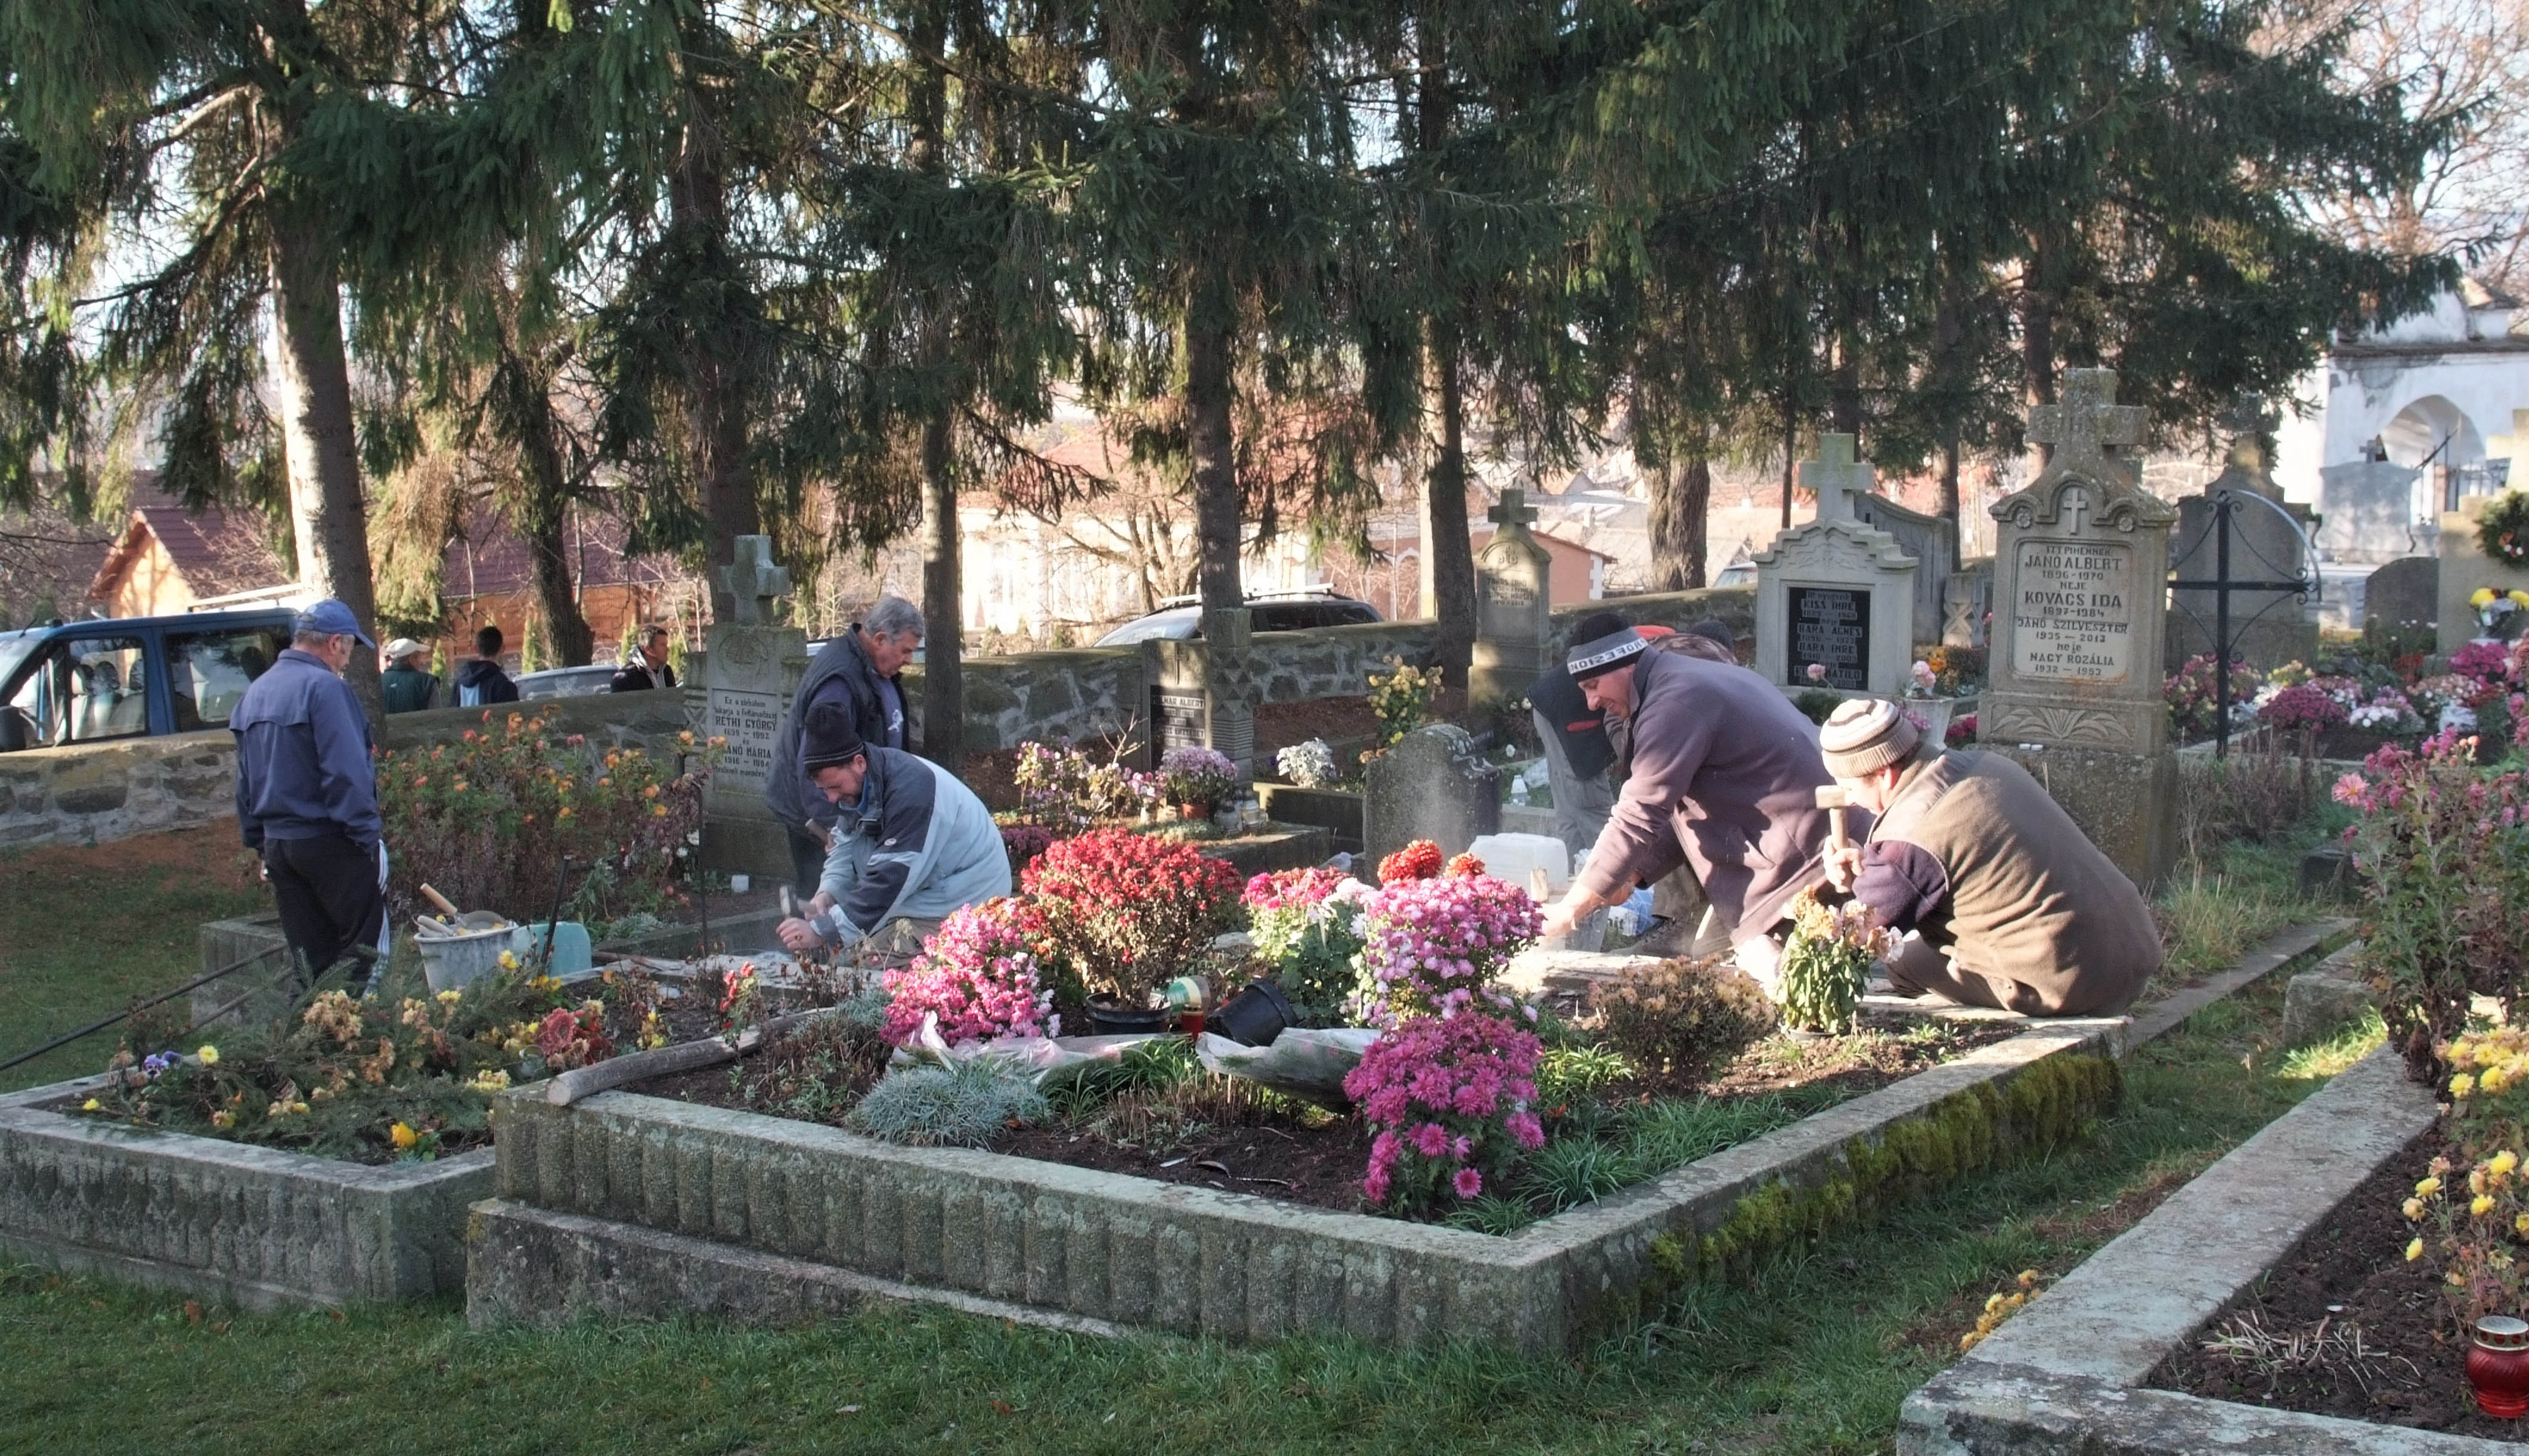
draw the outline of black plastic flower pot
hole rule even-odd
[[[1135,1009],[1092,1000],[1087,1008],[1092,1033],[1096,1035],[1128,1035],[1157,1034],[1165,1031],[1167,1013],[1164,1009]]]
[[[1296,1021],[1296,1013],[1280,986],[1270,979],[1256,979],[1228,1000],[1207,1017],[1207,1029],[1245,1046],[1267,1046]]]

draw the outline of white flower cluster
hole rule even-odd
[[[1337,776],[1335,756],[1329,745],[1321,739],[1313,738],[1302,743],[1282,748],[1276,754],[1276,767],[1294,784],[1303,788],[1319,788],[1333,783]]]

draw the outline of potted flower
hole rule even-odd
[[[2469,601],[2479,622],[2481,634],[2478,642],[2500,642],[2510,636],[2509,623],[2514,615],[2529,605],[2529,593],[2518,589],[2501,592],[2491,587],[2480,587],[2471,595]]]
[[[1078,973],[1090,991],[1087,1010],[1093,1031],[1103,1035],[1162,1030],[1165,1013],[1153,1007],[1156,992],[1187,967],[1228,924],[1237,905],[1240,879],[1229,863],[1201,855],[1191,846],[1110,827],[1053,843],[1022,873],[1023,888],[1041,912],[1049,948]]]
[[[1239,777],[1231,760],[1214,750],[1193,745],[1168,750],[1161,757],[1159,771],[1167,800],[1177,806],[1181,816],[1192,820],[1211,816],[1219,802],[1229,797],[1239,786]]]

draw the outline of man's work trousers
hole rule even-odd
[[[322,975],[354,947],[375,947],[381,938],[386,908],[377,847],[358,845],[338,832],[305,839],[264,841],[263,856],[286,940],[313,977]],[[365,984],[369,971],[364,962],[351,975],[354,988]]]

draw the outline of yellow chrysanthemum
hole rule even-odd
[[[2466,1072],[2452,1076],[2448,1085],[2448,1089],[2454,1099],[2463,1100],[2470,1096],[2475,1087],[2475,1078]]]
[[[2481,1194],[2471,1200],[2470,1211],[2472,1217],[2481,1218],[2492,1212],[2496,1202],[2491,1195]]]
[[[2405,1261],[2411,1262],[2420,1258],[2424,1250],[2423,1241],[2419,1236],[2410,1241],[2404,1252]]]
[[[400,1150],[409,1150],[418,1142],[418,1133],[411,1127],[399,1119],[391,1128],[391,1138],[395,1146]]]
[[[2415,1195],[2420,1198],[2432,1198],[2442,1189],[2442,1180],[2437,1176],[2428,1176],[2415,1185]]]
[[[196,1057],[203,1066],[212,1066],[218,1064],[220,1055],[215,1045],[205,1044],[197,1049]]]
[[[2480,587],[2469,598],[2470,604],[2475,607],[2482,608],[2491,604],[2496,598],[2496,593],[2489,587]]]
[[[2410,1198],[2402,1204],[2401,1212],[2408,1221],[2418,1221],[2423,1217],[2424,1205],[2419,1198]]]

